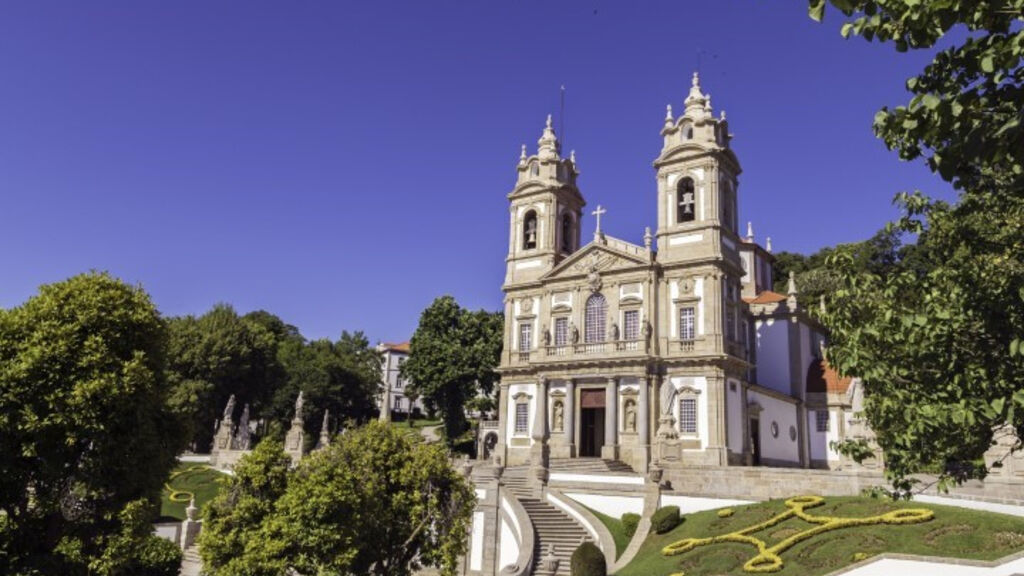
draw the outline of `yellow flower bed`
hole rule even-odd
[[[189,491],[181,490],[177,490],[170,485],[178,477],[188,473],[211,469],[209,466],[201,465],[197,465],[172,473],[164,487],[169,493],[169,500],[173,502],[190,502],[194,497],[194,493]]]
[[[931,520],[934,516],[933,511],[924,508],[894,510],[880,515],[863,518],[845,518],[809,515],[805,510],[824,504],[824,499],[816,496],[802,496],[789,499],[785,503],[788,510],[756,525],[728,534],[707,538],[685,538],[662,548],[662,554],[668,556],[681,554],[701,546],[725,542],[732,542],[752,545],[758,549],[758,554],[743,565],[744,572],[757,573],[767,573],[779,571],[783,566],[783,561],[779,554],[800,542],[829,531],[850,527],[883,524],[913,524]],[[770,547],[764,541],[750,535],[778,524],[793,517],[799,518],[816,526],[793,535]]]

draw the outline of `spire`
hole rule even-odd
[[[665,127],[671,127],[674,123],[673,112],[671,104],[667,104],[666,108]]]
[[[552,117],[549,113],[546,120],[546,124],[542,136],[538,141],[538,154],[541,159],[555,159],[559,158],[559,145],[552,126]]]
[[[769,253],[773,252],[772,251],[772,246],[771,237],[767,237],[766,239],[766,243],[765,250]]]
[[[792,311],[797,309],[797,299],[798,293],[795,281],[794,272],[790,270],[789,274],[787,288],[787,303]]]
[[[746,241],[749,242],[753,242],[754,240],[754,235],[753,231],[752,222],[748,221],[746,235]]]
[[[651,249],[653,238],[650,227],[645,227],[644,242],[645,247],[648,251]]]
[[[684,102],[686,108],[686,112],[690,112],[694,110],[704,111],[706,99],[701,90],[698,73],[694,72],[692,80],[692,84],[688,96]]]

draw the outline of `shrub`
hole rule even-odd
[[[573,576],[607,576],[607,568],[605,558],[603,553],[593,542],[584,542],[574,551],[571,557],[570,568],[570,574]]]
[[[734,514],[734,510],[731,508],[723,508],[716,513],[719,518],[726,518],[730,517]]]
[[[658,534],[663,534],[668,532],[675,528],[681,521],[679,507],[677,506],[667,506],[659,509],[653,514],[651,521],[653,530]]]
[[[633,513],[624,513],[621,517],[621,522],[625,533],[628,537],[632,537],[635,533],[639,522],[641,518],[640,515]]]
[[[852,555],[852,562],[859,562],[867,559],[871,556],[864,552],[857,552]]]

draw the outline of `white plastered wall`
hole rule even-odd
[[[790,391],[790,355],[788,335],[788,325],[785,320],[772,318],[756,320],[757,372],[758,384],[788,395]]]
[[[759,432],[761,448],[760,453],[762,460],[766,459],[794,463],[799,463],[799,429],[794,440],[791,436],[790,427],[796,428],[798,422],[797,417],[797,410],[794,404],[751,390],[748,393],[748,401],[757,403],[762,409],[759,418]],[[774,421],[778,426],[778,435],[774,438],[771,432],[771,426]]]
[[[727,440],[728,448],[734,453],[740,454],[743,450],[743,425],[742,386],[739,382],[733,379],[728,379],[726,386],[727,391],[726,395],[727,413]]]
[[[839,421],[843,416],[843,411],[836,409],[828,409],[829,417],[828,431],[822,432],[817,432],[816,410],[807,410],[808,419],[807,426],[810,444],[810,456],[812,460],[823,461],[839,461],[840,455],[831,448],[832,442],[836,442],[840,439],[838,433]]]

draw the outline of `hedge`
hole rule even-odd
[[[659,509],[653,514],[651,521],[653,530],[658,534],[663,534],[668,532],[675,528],[681,522],[679,506],[667,506]]]
[[[625,535],[631,538],[635,533],[639,523],[641,516],[634,513],[624,513],[621,517],[621,521]]]
[[[573,576],[607,576],[607,566],[603,552],[593,542],[584,542],[574,551],[571,557],[570,568],[570,574]]]

